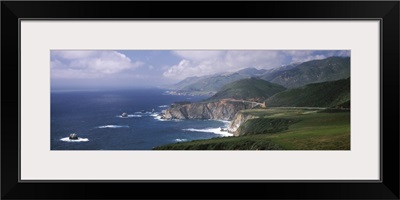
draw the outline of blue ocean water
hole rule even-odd
[[[157,146],[165,144],[224,136],[224,133],[219,131],[220,127],[224,127],[228,124],[222,121],[208,120],[162,120],[158,115],[161,111],[166,109],[171,103],[179,101],[188,101],[195,102],[203,99],[206,97],[176,96],[162,94],[166,91],[159,89],[136,89],[132,90],[98,91],[53,91],[51,94],[51,150],[149,150]],[[77,133],[79,140],[68,140],[69,133]],[[128,113],[128,117],[124,118],[120,116],[124,112]]]

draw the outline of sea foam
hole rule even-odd
[[[130,114],[128,115],[126,116],[128,117],[124,117],[120,115],[119,115],[115,117],[122,118],[129,118],[138,117],[142,117],[142,115],[134,115]]]
[[[69,139],[69,137],[64,137],[66,138],[62,138],[59,140],[66,142],[87,142],[90,140],[87,138],[82,138],[78,137],[78,139],[74,139],[74,140]]]
[[[155,121],[156,120],[163,121],[168,121],[166,119],[162,119],[160,115],[156,115],[158,116],[154,116]]]
[[[96,127],[98,128],[129,128],[129,126],[125,125],[105,125],[101,126]]]
[[[229,136],[233,136],[233,134],[229,133],[226,131],[221,131],[221,129],[219,128],[212,128],[198,129],[191,128],[187,129],[182,129],[183,131],[198,132],[205,132],[217,134],[221,135],[225,137]]]
[[[183,142],[187,141],[187,139],[175,139],[176,142]]]
[[[150,116],[154,117],[159,116],[159,113],[152,113]]]

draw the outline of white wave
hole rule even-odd
[[[187,139],[175,139],[176,142],[183,142],[187,141]]]
[[[222,120],[216,120],[214,121],[219,121],[224,123],[226,126],[230,124],[231,122],[232,121]]]
[[[105,125],[101,126],[96,127],[98,128],[129,128],[129,126],[125,125]]]
[[[183,131],[200,132],[205,132],[217,134],[221,135],[225,137],[229,136],[233,136],[234,135],[226,131],[221,131],[221,128],[212,128],[198,129],[190,128],[188,129],[182,129]]]
[[[163,108],[170,107],[167,105],[162,105],[160,106],[157,107]]]
[[[145,112],[138,112],[140,111],[136,112],[133,114],[138,115],[143,115],[141,116],[145,115],[143,116],[148,116],[152,114],[154,114],[154,112],[147,112],[149,111]]]
[[[154,116],[154,119],[161,121],[168,121],[166,119],[162,119],[161,116],[157,115],[158,116]]]
[[[128,115],[125,117],[124,117],[120,115],[119,115],[115,117],[122,118],[129,118],[138,117],[142,117],[142,115],[134,115],[130,114]]]
[[[78,139],[74,139],[74,140],[69,139],[69,137],[64,137],[66,138],[62,138],[59,140],[66,142],[87,142],[90,140],[87,138],[82,138],[78,137]]]
[[[180,122],[184,120],[179,119],[162,119],[162,117],[159,113],[157,114],[151,115],[155,120],[164,121],[169,121]]]

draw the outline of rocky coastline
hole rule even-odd
[[[178,119],[181,120],[193,119],[202,120],[212,119],[213,120],[219,120],[230,121],[229,125],[225,130],[235,136],[240,136],[240,134],[237,130],[240,126],[243,123],[250,119],[256,118],[256,116],[248,115],[244,114],[238,111],[247,109],[251,109],[254,107],[254,103],[247,101],[243,101],[231,99],[222,99],[222,100],[207,102],[198,102],[194,103],[186,102],[178,102],[170,105],[170,107],[161,113],[161,119],[170,120]]]
[[[250,102],[234,100],[225,99],[221,100],[208,102],[200,102],[192,103],[188,102],[176,103],[172,104],[169,108],[163,111],[161,118],[166,120],[177,119],[199,119],[204,120],[208,119],[221,120],[226,120],[230,121],[233,120],[237,112],[241,110],[247,109],[251,109],[253,105]]]

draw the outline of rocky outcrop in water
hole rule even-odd
[[[208,102],[188,103],[188,102],[172,104],[168,109],[163,112],[162,118],[165,119],[207,119],[228,120],[232,120],[238,111],[246,109],[250,109],[255,105],[250,102],[246,101],[235,100],[223,99],[216,101]]]
[[[77,140],[78,138],[77,134],[73,133],[72,132],[69,136],[69,139],[72,140]]]

